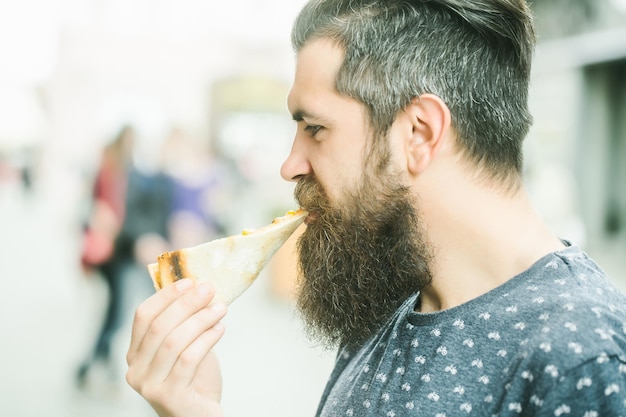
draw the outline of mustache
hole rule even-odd
[[[308,176],[299,180],[295,187],[294,194],[295,199],[300,208],[313,213],[321,214],[327,212],[332,208],[327,194],[324,189],[314,176]]]

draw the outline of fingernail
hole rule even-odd
[[[221,302],[215,302],[211,307],[211,308],[215,313],[220,314],[224,313],[226,311],[227,307],[225,303]]]
[[[186,278],[180,280],[175,283],[176,287],[179,291],[183,291],[187,290],[193,286],[193,281],[190,279]]]
[[[204,296],[208,295],[211,291],[212,290],[212,286],[210,284],[206,283],[200,283],[198,286],[197,290],[200,295]]]

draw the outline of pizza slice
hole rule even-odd
[[[308,212],[300,209],[296,211],[290,211],[284,216],[275,218],[272,223],[256,230],[245,230],[240,234],[218,239],[192,247],[166,252],[158,256],[157,262],[147,265],[148,270],[156,290],[160,289],[183,278],[191,278],[201,281],[209,281],[216,287],[216,298],[228,304],[240,295],[253,283],[275,253],[295,231],[304,220]]]

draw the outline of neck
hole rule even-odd
[[[437,311],[457,306],[477,297],[499,286],[525,270],[546,254],[563,248],[561,241],[552,235],[532,206],[524,187],[520,187],[516,191],[498,192],[467,179],[467,176],[451,177],[447,188],[439,183],[436,191],[419,197],[422,204],[420,208],[426,225],[426,236],[433,249],[433,261],[431,266],[433,277],[432,284],[422,290],[420,310],[424,312]]]

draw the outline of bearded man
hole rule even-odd
[[[319,417],[352,416],[554,415],[603,416],[626,415],[626,298],[591,259],[573,243],[554,237],[530,204],[522,179],[522,143],[532,122],[526,104],[535,36],[530,12],[524,0],[313,0],[304,7],[294,25],[292,42],[297,55],[295,78],[287,103],[297,128],[291,152],[280,171],[285,180],[296,181],[295,200],[310,214],[298,247],[302,275],[297,304],[312,334],[340,352],[317,411]],[[163,416],[220,416],[221,381],[212,348],[222,335],[225,306],[218,303],[206,308],[213,295],[212,287],[183,280],[153,296],[137,310],[128,357],[128,381]]]

